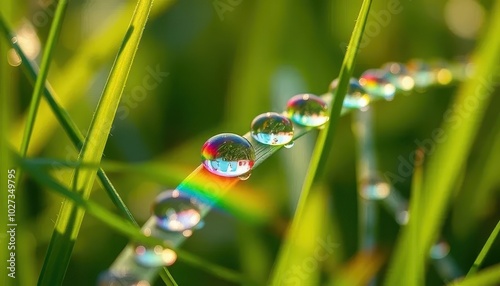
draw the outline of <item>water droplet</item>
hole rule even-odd
[[[431,70],[435,79],[435,82],[440,85],[446,85],[450,84],[453,80],[453,75],[449,64],[442,60],[438,60],[440,61],[435,61],[431,62],[430,67]]]
[[[351,78],[349,82],[348,90],[343,103],[343,107],[347,109],[360,109],[365,107],[369,104],[370,100],[370,96],[368,94],[358,81],[357,79]],[[330,85],[330,90],[333,95],[338,86],[339,79],[334,79]]]
[[[409,91],[413,89],[415,85],[415,82],[408,72],[406,66],[400,63],[393,62],[389,62],[382,67],[382,69],[388,72],[386,77],[398,90],[405,91]]]
[[[252,169],[255,158],[255,152],[253,147],[247,139],[238,135],[230,133],[224,133],[222,134],[216,135],[208,139],[203,146],[201,151],[202,155],[202,163],[207,170],[214,174],[226,177],[237,177],[247,173]]]
[[[397,213],[396,214],[396,222],[400,225],[407,225],[409,220],[409,212],[406,210],[404,210]]]
[[[199,206],[199,202],[195,199],[179,192],[177,189],[172,191],[166,191],[159,194],[156,199],[153,205],[153,212],[157,219],[157,226],[166,231],[179,232],[195,227],[200,222],[201,218]]]
[[[143,266],[148,267],[153,267],[170,266],[175,262],[177,258],[177,254],[173,250],[163,247],[159,245],[152,247],[147,247],[142,245],[138,245],[135,249],[135,254],[136,254],[135,258],[137,263]]]
[[[110,270],[99,275],[98,284],[98,286],[119,286],[123,285],[136,286],[150,286],[149,282],[148,282],[144,280],[140,280],[133,276],[129,274],[123,274],[123,275],[111,272]]]
[[[247,173],[239,176],[237,177],[241,180],[248,180],[250,178],[251,174],[251,172],[249,172]]]
[[[391,100],[395,97],[396,88],[389,80],[389,73],[386,71],[378,69],[369,69],[362,74],[359,80],[359,82],[364,89],[374,98],[382,98],[386,100]]]
[[[449,244],[445,241],[442,240],[432,246],[430,252],[430,257],[433,259],[437,260],[441,259],[445,257],[449,254],[450,250],[450,248]]]
[[[251,123],[251,134],[254,139],[263,144],[270,145],[283,145],[289,143],[293,138],[294,131],[292,122],[286,117],[280,114],[273,112],[269,112],[262,114],[258,115]]]
[[[365,180],[361,185],[361,189],[359,190],[360,196],[368,200],[381,200],[386,198],[390,194],[391,190],[391,186],[384,180],[377,176],[370,178]]]
[[[284,147],[289,149],[293,147],[295,143],[296,142],[293,141],[289,142],[290,143],[284,145]]]
[[[287,103],[287,107],[286,109],[287,115],[291,120],[297,124],[304,126],[311,127],[316,127],[320,126],[324,124],[329,120],[327,110],[327,104],[319,97],[315,95],[311,94],[299,94],[292,97]]]
[[[192,236],[193,232],[192,230],[184,230],[182,233],[183,236],[187,238],[188,237]]]
[[[410,76],[414,79],[415,84],[415,88],[421,91],[425,90],[426,88],[435,83],[435,75],[428,64],[420,60],[415,59],[408,62],[406,66]]]

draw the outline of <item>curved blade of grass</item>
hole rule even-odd
[[[246,282],[252,282],[252,279],[245,277],[233,270],[220,266],[188,252],[178,249],[167,243],[162,239],[151,236],[147,236],[139,230],[136,226],[111,212],[105,208],[83,196],[82,194],[70,190],[58,182],[49,175],[41,170],[39,166],[28,164],[23,160],[19,160],[21,165],[26,169],[35,180],[47,187],[52,191],[56,192],[69,199],[78,207],[84,210],[110,227],[119,232],[125,235],[135,242],[141,243],[152,246],[161,245],[165,247],[173,249],[177,253],[179,260],[184,261],[189,264],[220,278],[229,281],[241,283]],[[172,285],[177,285],[172,279]]]
[[[83,145],[84,137],[80,130],[63,107],[59,103],[54,95],[55,93],[48,83],[46,83],[43,92],[43,94],[54,114],[76,149],[80,149]],[[132,222],[137,225],[131,213],[126,206],[118,193],[110,181],[102,168],[99,168],[98,173],[99,180],[102,186],[108,194],[114,204],[122,213],[126,217]],[[27,77],[30,81],[35,82],[37,75],[35,64],[30,61],[22,50],[17,42],[11,42],[12,46],[20,57],[22,61],[21,65]],[[10,39],[14,37],[12,30],[8,28],[2,16],[0,14],[0,31],[5,35],[6,39]],[[61,164],[51,164],[54,166],[59,166],[64,165],[62,161]]]
[[[139,0],[130,24],[112,69],[89,129],[88,135],[84,143],[79,156],[80,162],[99,164],[124,87],[152,5],[152,0]],[[59,285],[63,282],[65,270],[68,266],[72,250],[84,216],[84,210],[77,208],[72,201],[65,200],[61,209],[42,269],[38,285]],[[89,197],[96,175],[96,170],[89,169],[81,170],[75,169],[72,185],[75,191],[81,193],[85,199]]]
[[[475,274],[480,267],[484,259],[489,251],[495,240],[500,232],[500,220],[499,220],[496,225],[494,229],[490,235],[487,240],[475,261],[474,262],[468,273],[466,277],[469,277]]]
[[[351,78],[358,49],[363,33],[372,1],[370,0],[364,0],[361,7],[349,44],[340,72],[338,87],[333,97],[333,103],[329,113],[330,119],[319,135],[313,153],[294,217],[290,227],[289,233],[278,255],[274,270],[271,275],[271,285],[279,285],[286,275],[289,260],[291,253],[295,247],[295,242],[300,232],[299,220],[304,215],[304,211],[309,193],[313,186],[320,178],[323,172],[333,139],[336,127],[341,111],[349,80]]]
[[[486,108],[493,90],[494,80],[493,76],[497,76],[500,69],[500,39],[497,35],[500,25],[500,1],[496,1],[490,15],[490,25],[472,59],[475,66],[474,75],[461,86],[453,103],[459,107],[467,106],[470,100],[477,102],[477,106],[465,115],[460,111],[454,111],[452,115],[462,117],[461,125],[457,126],[457,122],[450,120],[445,120],[443,127],[444,133],[447,137],[446,141],[437,146],[433,154],[429,156],[423,189],[426,210],[421,212],[421,226],[420,240],[423,249],[418,258],[421,264],[426,259],[430,249],[437,237],[450,201],[454,184],[458,179],[460,172],[466,161]]]
[[[447,286],[479,286],[477,285],[486,286],[494,286],[498,285],[498,281],[500,281],[500,264],[496,264],[481,271],[469,277],[447,284]]]
[[[84,95],[93,76],[107,63],[111,60],[120,44],[122,40],[122,35],[119,31],[123,31],[130,21],[130,16],[133,12],[135,8],[135,1],[126,1],[123,8],[119,9],[112,15],[108,18],[116,19],[96,33],[90,38],[83,42],[77,53],[71,59],[51,82],[61,96],[60,100],[61,106],[68,108],[78,102]],[[49,115],[51,111],[45,105],[41,105],[38,112],[43,121],[37,120],[35,130],[44,130],[44,132],[36,132],[33,136],[31,140],[29,152],[37,153],[51,137],[57,125],[55,120]],[[21,134],[18,132],[23,129],[27,116],[22,116],[18,122],[14,122],[15,128],[13,127],[9,136],[15,147],[21,143]],[[149,17],[155,17],[172,5],[174,0],[156,0]]]

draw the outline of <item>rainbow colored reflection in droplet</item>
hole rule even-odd
[[[382,98],[386,100],[391,100],[395,97],[396,88],[389,80],[387,76],[388,74],[386,71],[378,69],[370,69],[362,73],[360,77],[359,82],[364,89],[374,98]]]
[[[287,116],[295,123],[303,126],[312,127],[317,127],[322,125],[326,123],[329,119],[327,109],[327,105],[324,100],[317,96],[312,94],[299,94],[294,96],[287,102],[286,111]]]
[[[362,109],[368,106],[370,102],[370,96],[357,80],[358,79],[352,78],[349,81],[348,89],[343,102],[343,107],[347,109]],[[339,79],[334,79],[330,85],[330,91],[333,95],[338,86]]]
[[[228,133],[222,133],[214,136],[208,139],[203,146],[201,152],[202,162],[205,168],[212,173],[220,176],[229,177],[237,177],[250,172],[254,164],[255,158],[255,152],[253,147],[249,141],[245,138],[236,134]]]
[[[159,245],[153,247],[149,247],[141,245],[139,245],[134,248],[135,254],[135,259],[137,263],[143,266],[148,267],[154,267],[169,266],[173,264],[177,259],[177,254],[172,249],[161,247],[163,246]]]
[[[199,203],[196,199],[179,192],[177,189],[172,191],[166,191],[159,194],[152,205],[153,213],[157,220],[157,226],[164,230],[174,232],[180,232],[191,229],[197,225],[200,222],[201,218]]]
[[[270,145],[284,145],[289,143],[293,139],[294,131],[293,125],[291,121],[286,117],[278,113],[272,112],[268,112],[259,115],[255,117],[251,124],[251,134],[254,139],[259,142],[263,144]]]
[[[382,66],[382,69],[388,72],[387,78],[398,90],[403,91],[409,91],[413,89],[415,85],[415,81],[410,75],[405,65],[401,63],[393,62],[389,62]]]

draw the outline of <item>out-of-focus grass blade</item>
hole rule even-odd
[[[500,263],[495,265],[487,268],[471,276],[464,279],[460,279],[451,283],[447,284],[447,286],[497,286],[500,279]]]
[[[123,38],[121,33],[128,24],[135,7],[134,1],[126,1],[123,8],[118,9],[114,14],[109,16],[110,19],[115,19],[94,34],[91,38],[86,40],[67,64],[58,72],[58,76],[50,80],[60,96],[60,105],[67,109],[76,103],[83,97],[93,76],[107,63],[112,59]],[[40,150],[51,137],[57,126],[57,122],[50,116],[51,110],[45,105],[41,105],[38,114],[39,118],[44,118],[36,121],[34,130],[43,130],[43,132],[34,132],[31,140],[29,152],[35,154]],[[21,141],[23,127],[26,123],[27,114],[14,123],[9,136],[9,138],[14,146],[19,146]],[[176,1],[170,0],[156,0],[151,12],[150,16],[155,17],[172,5]]]
[[[494,201],[495,193],[495,184],[499,182],[497,164],[500,157],[500,113],[496,115],[496,122],[488,132],[488,134],[483,141],[479,143],[480,147],[468,173],[461,191],[458,195],[452,211],[452,224],[454,232],[459,236],[463,237],[467,234],[475,233],[475,229],[480,225],[479,221],[485,217],[485,209],[490,209],[486,207]]]
[[[88,134],[79,156],[79,162],[99,164],[101,159],[116,111],[137,49],[152,5],[152,0],[139,0],[126,33],[102,95],[90,126]],[[65,271],[69,263],[72,250],[84,216],[84,210],[79,208],[71,201],[65,200],[61,209],[42,269],[38,285],[60,285],[63,281]],[[88,198],[92,189],[96,175],[96,169],[76,169],[74,173],[73,184],[74,191],[82,194],[83,198]]]
[[[419,235],[421,227],[421,220],[424,210],[422,209],[425,205],[421,198],[425,197],[422,193],[423,181],[423,170],[424,152],[421,148],[416,151],[414,171],[412,182],[412,187],[408,213],[409,211],[409,220],[406,226],[403,227],[398,239],[393,256],[390,262],[388,273],[385,280],[384,285],[403,285],[414,286],[423,285],[425,280],[424,261],[417,259],[423,250]]]
[[[500,28],[500,1],[496,1],[490,14],[490,24],[478,48],[473,54],[472,61],[475,67],[474,74],[459,88],[457,96],[451,106],[469,106],[469,102],[473,101],[477,103],[474,109],[466,108],[469,112],[465,115],[461,108],[455,109],[444,123],[442,127],[446,141],[436,146],[434,153],[429,154],[423,189],[425,204],[425,210],[420,217],[421,223],[420,242],[423,248],[416,263],[421,264],[427,259],[430,248],[437,238],[440,232],[440,228],[451,199],[453,187],[467,159],[472,144],[480,125],[493,88],[494,80],[500,69],[500,39],[497,35]],[[462,119],[457,123],[456,118]]]
[[[43,93],[53,113],[56,117],[73,144],[79,150],[83,145],[84,136],[64,108],[59,104],[54,95],[54,92],[48,83],[46,83]],[[115,205],[130,221],[136,224],[135,220],[118,193],[103,170],[99,167],[98,176],[101,184]],[[29,80],[35,82],[37,75],[36,68],[32,62],[27,58],[17,42],[11,42],[12,46],[20,57],[22,61],[21,65]],[[8,28],[6,22],[0,14],[0,29],[6,38],[6,39],[10,39],[14,37],[12,30]],[[60,162],[60,163],[52,161],[48,163],[52,166],[65,166],[66,162]]]
[[[381,268],[385,260],[385,255],[379,251],[373,250],[367,250],[369,251],[359,252],[337,273],[331,275],[331,279],[328,285],[333,286],[360,286],[369,285],[370,281],[373,281],[373,278]]]
[[[333,105],[330,110],[330,119],[323,130],[321,131],[316,143],[311,160],[308,171],[299,200],[296,212],[292,221],[289,232],[278,255],[274,270],[271,277],[271,285],[284,285],[282,283],[287,276],[287,268],[292,252],[296,251],[298,239],[301,232],[300,226],[300,222],[307,204],[308,195],[313,185],[318,179],[322,172],[326,162],[340,114],[345,96],[348,87],[348,83],[353,71],[355,60],[372,1],[370,0],[364,0],[349,43],[349,47],[347,51],[340,71],[338,88],[334,95]]]
[[[262,112],[263,102],[269,102],[268,94],[267,90],[273,70],[276,66],[276,56],[279,52],[279,35],[283,34],[284,25],[287,12],[290,8],[286,0],[273,1],[260,0],[256,1],[255,14],[256,16],[253,21],[248,32],[249,36],[243,38],[241,53],[237,57],[228,96],[229,105],[227,109],[228,128],[239,128],[243,124],[247,124],[256,115]],[[264,108],[270,105],[265,103]]]

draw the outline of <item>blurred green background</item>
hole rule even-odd
[[[161,190],[174,187],[200,163],[200,148],[207,138],[221,132],[246,133],[253,118],[266,111],[282,111],[289,97],[302,92],[325,94],[330,82],[337,76],[361,1],[303,1],[195,0],[173,1],[155,1],[110,135],[103,160],[130,163],[157,162],[159,178],[138,173],[109,171],[110,178],[139,222],[143,223],[150,216],[150,203]],[[205,226],[186,241],[182,248],[217,263],[247,273],[259,281],[266,281],[288,221],[294,210],[314,140],[314,134],[308,134],[289,150],[282,150],[256,169],[249,180],[241,183],[225,204],[207,217]],[[488,11],[493,1],[454,0],[448,1],[374,1],[357,61],[355,76],[391,61],[405,62],[411,59],[461,61],[471,53],[488,22]],[[48,79],[56,94],[85,134],[135,5],[134,1],[107,0],[70,1]],[[443,235],[450,243],[452,256],[465,274],[500,216],[500,178],[495,175],[482,176],[480,208],[469,208],[467,195],[475,192],[475,186],[468,183],[467,174],[482,175],[481,162],[487,150],[498,156],[500,146],[492,144],[500,103],[498,89],[493,97],[467,165],[464,169],[464,183],[457,182],[457,199],[445,224]],[[397,97],[393,102],[374,102],[376,146],[380,172],[397,174],[401,158],[407,158],[417,146],[414,141],[427,139],[439,125],[456,89],[456,84]],[[328,276],[342,270],[357,252],[356,150],[349,116],[345,116],[340,122],[330,160],[327,196],[328,218],[314,218],[336,221],[334,229],[339,233],[338,252],[325,270]],[[28,179],[18,192],[19,238],[19,272],[24,285],[35,285],[58,212],[62,198]],[[66,277],[65,285],[94,285],[98,274],[108,268],[127,242],[125,238],[87,214],[81,230]],[[39,61],[55,7],[52,1],[18,1],[7,0],[0,11],[19,35],[21,45],[34,61]],[[44,103],[39,110],[29,156],[75,160],[78,154]],[[14,54],[3,48],[2,61],[9,60],[16,81],[2,84],[11,84],[12,117],[8,137],[14,146],[19,146],[24,118],[33,88],[22,72]],[[170,269],[179,285],[233,285],[178,260]],[[390,214],[381,207],[378,234],[380,247],[388,257],[399,227]],[[59,180],[69,182],[71,171],[55,165],[50,172]],[[91,198],[114,210],[106,194],[96,187]],[[499,263],[500,246],[496,242],[484,265]],[[406,198],[409,194],[411,178],[394,184]],[[426,285],[442,285],[442,281],[431,266]]]

